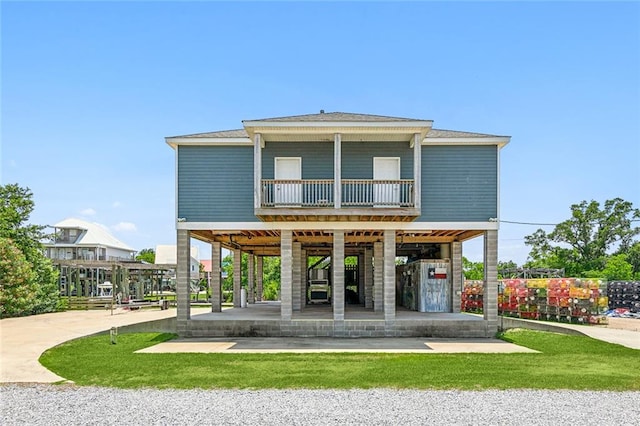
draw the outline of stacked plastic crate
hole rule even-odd
[[[596,279],[575,279],[569,290],[570,300],[570,321],[581,323],[590,323],[595,324],[605,322],[605,317],[603,316],[608,304],[608,300],[606,296],[606,285],[602,280]]]
[[[509,316],[518,316],[522,309],[526,307],[529,295],[528,290],[526,287],[526,280],[518,279],[510,279],[508,280],[501,280],[499,287],[499,294],[498,305],[499,313]]]
[[[557,279],[549,279],[547,285],[547,307],[542,318],[540,319],[560,321],[564,319],[567,322],[571,322],[570,315],[570,289],[572,285],[573,279],[567,278],[559,278]]]
[[[528,319],[536,319],[578,323],[601,323],[606,321],[604,314],[607,308],[606,285],[600,280],[592,279],[557,278],[559,279],[508,279],[499,281],[498,310],[502,315]],[[475,312],[482,307],[482,281],[465,282],[462,311]],[[472,305],[468,302],[471,294],[474,295]],[[640,308],[640,295],[637,301]],[[619,287],[625,289],[629,287]]]
[[[636,313],[640,313],[640,281],[628,282],[630,281],[614,281],[609,283],[607,290],[607,295],[609,299],[609,308],[612,309],[622,308],[627,309],[631,312]]]
[[[478,313],[483,311],[483,281],[465,281],[464,290],[461,296],[461,310],[464,312]]]

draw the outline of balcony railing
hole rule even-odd
[[[285,180],[263,179],[261,193],[261,207],[294,207],[317,208],[334,208],[334,180]],[[358,208],[367,207],[414,207],[414,180],[377,180],[355,179],[342,179],[341,184],[341,206]]]

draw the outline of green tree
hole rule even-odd
[[[263,257],[263,300],[278,300],[280,296],[281,261],[280,257],[275,256],[273,257]]]
[[[280,257],[265,256],[263,259],[263,300],[278,300],[280,287]],[[233,292],[233,278],[234,274],[233,267],[233,255],[229,254],[222,259],[222,268],[227,276],[223,281],[223,291]],[[242,286],[246,288],[248,281],[248,254],[243,253],[241,264],[241,270],[242,278],[241,280]],[[231,301],[232,299],[227,300]]]
[[[633,221],[640,218],[640,210],[633,208],[632,203],[616,198],[611,200],[607,200],[601,208],[600,203],[593,200],[589,202],[585,201],[571,206],[571,218],[556,225],[553,231],[548,234],[540,228],[531,235],[525,237],[525,244],[531,246],[528,261],[525,266],[534,267],[564,268],[568,275],[578,275],[585,271],[598,271],[604,268],[610,251],[617,245],[621,251],[628,250],[634,243],[633,239],[640,233],[640,228],[632,226]]]
[[[0,238],[0,318],[10,317],[24,315],[25,312],[31,312],[35,305],[37,290],[37,285],[35,273],[31,269],[31,265],[27,261],[24,255],[13,243],[10,239],[4,238]]]
[[[0,238],[11,239],[11,244],[21,252],[25,261],[29,264],[36,286],[35,295],[30,289],[23,294],[31,294],[34,299],[32,304],[26,305],[16,301],[21,306],[31,306],[27,309],[20,309],[6,308],[6,312],[13,312],[13,315],[27,315],[54,311],[58,304],[58,290],[57,279],[58,275],[51,263],[44,255],[44,248],[41,241],[51,236],[44,232],[45,226],[28,224],[28,219],[34,208],[33,195],[28,188],[23,188],[15,184],[0,186]],[[16,277],[21,274],[7,272],[6,276]],[[23,285],[31,286],[29,281],[23,281]],[[5,303],[13,303],[12,299],[6,299]]]
[[[633,270],[632,265],[627,262],[627,256],[623,254],[619,254],[611,256],[607,259],[605,268],[603,269],[602,274],[605,279],[609,281],[618,280],[633,280]]]
[[[137,254],[136,259],[137,260],[142,261],[153,264],[155,263],[155,253],[154,249],[150,248],[146,248],[148,249],[143,249]]]
[[[627,258],[626,257],[627,262],[631,265],[632,269],[633,279],[640,280],[640,241],[636,241],[625,251],[620,250],[617,254],[626,254]]]
[[[465,279],[470,280],[484,280],[484,262],[472,262],[465,257],[463,257],[462,260]]]

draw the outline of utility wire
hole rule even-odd
[[[500,220],[498,221],[502,223],[517,224],[525,225],[544,226],[556,226],[559,224],[555,223],[542,223],[526,222],[512,221],[504,220]]]
[[[518,224],[523,225],[544,226],[555,226],[560,225],[557,223],[543,223],[527,222],[513,221],[503,220],[499,220],[500,223]],[[640,222],[640,219],[633,219],[629,221],[632,222]]]

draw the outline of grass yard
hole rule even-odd
[[[239,388],[252,389],[275,388],[366,388],[463,389],[469,390],[518,388],[635,391],[640,391],[640,351],[584,337],[525,330],[510,330],[500,336],[505,340],[540,351],[539,354],[369,354],[354,353],[270,354],[135,354],[134,351],[174,338],[172,334],[150,333],[121,334],[116,345],[111,345],[109,335],[92,336],[71,341],[46,351],[40,358],[41,363],[55,373],[78,384],[126,388],[152,387],[157,388]]]

